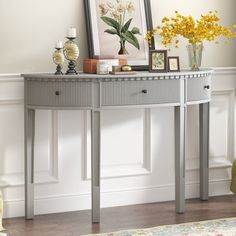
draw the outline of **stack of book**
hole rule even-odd
[[[96,74],[97,72],[97,64],[105,63],[109,65],[110,69],[111,72],[112,70],[112,66],[118,66],[127,65],[127,60],[126,58],[121,56],[117,57],[116,57],[112,55],[95,55],[93,59],[85,59],[83,62],[83,72],[85,73]]]

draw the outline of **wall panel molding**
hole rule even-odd
[[[148,109],[142,109],[143,129],[143,153],[142,160],[132,164],[126,164],[107,166],[102,166],[101,177],[103,179],[112,178],[116,178],[132,176],[148,175],[151,174],[152,167],[151,166],[151,113],[151,109],[147,108]],[[84,123],[83,140],[85,140],[83,144],[84,148],[84,152],[83,159],[83,167],[82,172],[84,173],[83,178],[85,180],[91,180],[91,140],[90,142],[91,137],[90,132],[91,134],[90,121],[90,112],[84,110]]]
[[[48,170],[42,171],[38,171],[36,170],[35,174],[35,178],[36,184],[41,184],[57,182],[59,181],[58,172],[58,133],[57,135],[58,129],[58,118],[57,111],[47,111],[48,121],[50,124],[50,135],[49,139],[50,145],[50,149],[48,157],[47,156],[48,162]],[[0,174],[0,186],[1,188],[12,187],[23,186],[24,184],[24,173],[22,172],[16,172],[12,173],[4,173]],[[13,106],[18,106],[23,107],[23,99],[19,98],[20,99],[0,99],[0,109],[4,107],[8,108],[8,109],[12,107]],[[23,133],[22,136],[23,138]]]
[[[219,155],[214,155],[210,154],[209,167],[211,169],[221,169],[219,168],[225,169],[230,168],[234,159],[234,119],[235,97],[235,90],[233,89],[223,89],[219,90],[213,90],[212,93],[212,98],[211,102],[215,102],[216,99],[223,98],[226,102],[228,106],[227,113],[227,118],[226,122],[227,130],[227,135],[226,140],[222,140],[227,146],[227,152],[225,156]],[[199,161],[200,157],[196,157],[194,158],[190,158],[186,159],[186,171],[190,172],[193,171],[198,171],[199,169]],[[219,111],[222,108],[218,107]],[[215,119],[212,116],[211,119]],[[236,69],[235,72],[236,74]]]
[[[227,135],[226,140],[224,140],[227,146],[227,152],[225,156],[218,155],[214,155],[210,154],[210,158],[211,166],[217,168],[221,166],[223,167],[221,168],[226,168],[230,166],[230,165],[233,161],[235,156],[234,151],[234,128],[235,130],[234,125],[235,95],[235,89],[223,89],[219,90],[213,90],[212,93],[212,102],[214,102],[217,98],[221,98],[225,100],[227,104],[227,118],[226,122],[227,130]],[[211,117],[212,120],[215,117]]]
[[[213,67],[214,71],[213,75],[215,76],[216,75],[220,75],[218,76],[223,75],[236,75],[236,67]]]

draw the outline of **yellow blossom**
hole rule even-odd
[[[179,40],[175,38],[181,36],[188,39],[189,43],[203,43],[204,40],[211,41],[215,41],[216,45],[219,42],[215,40],[219,37],[222,36],[227,38],[227,42],[232,37],[236,37],[236,32],[233,32],[228,28],[219,24],[219,18],[217,15],[218,12],[216,10],[215,12],[211,11],[207,14],[201,15],[200,19],[194,19],[191,15],[187,16],[184,16],[175,11],[175,17],[169,18],[165,16],[162,20],[162,24],[157,26],[155,29],[148,32],[145,38],[149,40],[153,38],[157,35],[161,37],[163,45],[167,47],[173,42],[175,42],[175,46],[178,47]],[[236,25],[234,25],[233,28],[236,29]]]

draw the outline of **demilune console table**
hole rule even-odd
[[[25,90],[25,213],[26,219],[32,219],[34,216],[34,144],[35,109],[50,109],[67,110],[72,109],[87,110],[91,110],[91,127],[92,179],[92,223],[100,222],[100,150],[101,135],[100,120],[100,113],[106,109],[135,108],[140,108],[164,106],[173,106],[175,110],[175,188],[176,213],[183,213],[185,209],[185,157],[186,115],[187,105],[194,104],[200,104],[200,109],[199,113],[200,131],[200,197],[203,201],[208,199],[209,144],[209,104],[211,97],[211,75],[213,71],[209,68],[195,72],[191,71],[184,71],[173,73],[157,73],[139,72],[135,75],[92,75],[88,74],[70,75],[38,74],[23,74]]]

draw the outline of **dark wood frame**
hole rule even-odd
[[[167,50],[150,50],[149,57],[149,71],[151,72],[155,72],[159,73],[166,72],[168,71],[167,58]],[[164,55],[164,63],[165,61],[164,69],[160,70],[156,69],[152,69],[152,64],[153,66],[152,59],[152,54],[155,53],[163,53]]]
[[[88,48],[89,58],[93,58],[94,56],[94,48],[92,30],[92,25],[90,7],[90,0],[84,0],[85,17],[86,23]],[[144,2],[146,16],[147,28],[148,31],[152,29],[153,29],[152,16],[151,11],[151,7],[150,0],[143,0]],[[143,71],[149,70],[148,69],[148,64],[146,65],[136,65],[138,66],[132,65],[132,70]],[[152,38],[151,47],[151,48],[155,48],[154,38],[153,40]]]
[[[179,72],[180,70],[180,66],[179,57],[177,56],[171,56],[167,58],[168,62],[168,72]],[[171,70],[170,68],[169,59],[176,59],[177,60],[177,64],[178,68],[177,70]]]

